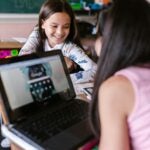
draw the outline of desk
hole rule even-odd
[[[11,40],[0,40],[0,48],[21,48],[22,47],[24,43],[21,43],[14,40],[15,41]]]

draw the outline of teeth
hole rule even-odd
[[[57,39],[61,39],[63,37],[61,36],[57,36],[59,37],[55,36]]]

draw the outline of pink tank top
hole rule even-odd
[[[131,140],[132,149],[135,150],[150,150],[150,68],[130,67],[128,68],[127,68],[117,72],[116,75],[122,75],[128,78],[132,84],[135,94],[135,104],[133,110],[131,114],[128,118],[127,120],[129,128],[129,132]]]

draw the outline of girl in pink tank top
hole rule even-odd
[[[105,23],[103,34],[102,41],[96,41],[96,51],[99,56],[97,72],[95,79],[93,94],[92,100],[90,106],[90,119],[93,131],[95,135],[99,140],[99,150],[150,150],[150,2],[147,0],[114,0],[111,9],[109,9]]]

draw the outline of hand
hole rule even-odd
[[[11,145],[11,150],[24,150],[22,148],[17,145],[13,143]]]
[[[70,72],[72,72],[75,68],[76,70],[77,65],[71,60],[67,57],[64,57],[67,67],[69,71]]]

